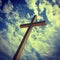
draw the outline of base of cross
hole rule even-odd
[[[37,16],[35,15],[32,20],[31,23],[25,24],[20,25],[21,28],[29,27],[28,28],[21,42],[21,43],[18,48],[13,58],[13,60],[20,60],[21,55],[25,45],[31,32],[32,28],[35,26],[42,26],[46,25],[45,21],[39,22],[35,22],[37,18]]]

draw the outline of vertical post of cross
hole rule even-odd
[[[17,49],[15,56],[14,54],[13,60],[20,60],[21,54],[25,45],[25,43],[26,43],[29,36],[32,29],[32,24],[36,21],[37,17],[36,15],[35,15],[29,26],[27,31],[23,38],[21,43],[18,48],[18,51]]]

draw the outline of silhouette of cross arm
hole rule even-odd
[[[42,26],[46,25],[45,21],[40,21],[42,22],[34,22],[32,25],[32,27],[37,26]],[[26,23],[28,24],[23,24],[19,26],[22,28],[30,27],[28,26],[32,23]]]
[[[20,60],[21,55],[24,47],[27,41],[30,34],[33,27],[33,26],[40,25],[39,23],[33,23],[36,21],[37,17],[36,15],[35,15],[32,20],[31,23],[23,25],[23,27],[28,27],[28,28],[21,42],[21,43],[18,48],[14,56],[13,55],[13,60]],[[46,25],[45,22],[46,21],[42,22],[41,21],[41,26],[44,25]],[[43,23],[45,24],[42,24]],[[22,26],[22,25],[21,24],[21,26]]]

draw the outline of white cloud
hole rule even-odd
[[[57,1],[55,0],[51,0],[55,3]]]
[[[8,3],[4,5],[3,12],[6,13],[10,13],[13,9],[13,5],[10,0],[8,0]]]
[[[32,15],[37,15],[37,20],[43,19],[43,17],[38,14],[38,7],[40,7],[36,5],[38,4],[36,4],[38,0],[25,0],[29,9],[33,10],[34,14]],[[41,1],[40,0],[40,2],[41,2]]]
[[[30,14],[28,12],[26,16],[27,18],[31,18]]]
[[[26,0],[26,1],[28,8],[33,10],[36,15],[38,15],[38,13],[37,8],[38,8],[36,4],[37,0]]]
[[[6,17],[9,18],[7,19],[12,21],[14,19],[18,21],[20,19],[19,12],[17,11],[13,12],[15,11],[11,11],[12,14],[6,14]]]
[[[0,51],[1,51],[11,57],[13,56],[13,52],[12,54],[13,49],[11,45],[12,44],[9,44],[8,40],[5,39],[7,39],[6,32],[8,30],[4,29],[3,31],[0,31]],[[4,35],[4,33],[5,33],[5,34]]]

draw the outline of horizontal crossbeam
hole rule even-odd
[[[42,26],[46,25],[45,21],[40,21],[42,22],[34,22],[32,25],[32,27],[37,26]],[[28,26],[32,23],[27,23],[29,24],[23,24],[19,26],[22,28],[30,27]]]

